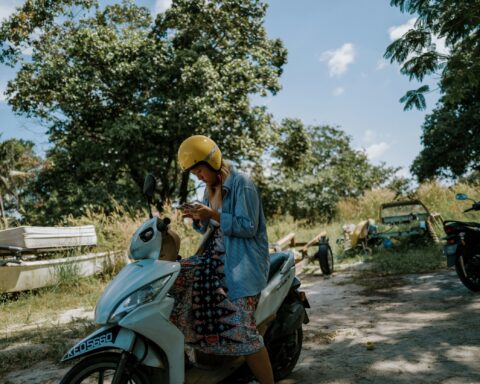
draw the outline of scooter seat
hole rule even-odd
[[[270,267],[268,276],[268,280],[269,282],[274,275],[282,266],[288,259],[290,255],[286,252],[275,252],[277,253],[272,253],[270,256]]]

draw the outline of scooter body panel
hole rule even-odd
[[[118,349],[128,351],[132,350],[135,340],[135,333],[127,329],[122,328],[117,325],[107,326],[98,329],[74,345],[63,357],[61,361],[63,362],[81,357],[107,349]]]
[[[164,367],[162,358],[157,352],[156,348],[151,341],[142,338],[138,338],[134,331],[114,325],[103,327],[95,331],[72,347],[63,357],[61,361],[63,362],[100,352],[104,350],[110,350],[115,349],[121,351],[127,351],[132,353],[144,365],[157,368]]]
[[[155,260],[159,259],[163,236],[161,232],[158,228],[159,221],[159,217],[154,217],[142,223],[142,224],[135,232],[132,237],[129,248],[128,253],[129,258],[133,260],[139,260],[150,259]]]
[[[124,267],[120,272],[110,283],[107,287],[97,303],[95,310],[95,319],[96,323],[103,325],[108,323],[110,316],[117,306],[127,297],[137,290],[152,282],[168,275],[173,274],[172,278],[167,284],[167,288],[173,284],[180,270],[180,263],[147,259],[132,263]],[[162,295],[158,295],[154,302],[162,300]],[[166,293],[168,289],[161,290]]]
[[[295,277],[295,266],[294,255],[290,252],[287,260],[276,274],[271,278],[266,287],[261,293],[255,316],[256,323],[259,324],[276,312],[281,305],[291,287],[293,281]]]
[[[169,321],[169,317],[173,303],[173,298],[165,296],[162,303],[163,311],[156,302],[144,305],[126,316],[119,322],[120,326],[130,329],[150,340],[164,351],[168,361],[169,383],[174,384],[184,384],[184,335],[174,324]]]

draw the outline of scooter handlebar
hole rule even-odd
[[[157,221],[157,229],[162,232],[166,230],[171,221],[170,219],[166,217],[167,218],[161,219],[159,218]]]
[[[464,210],[464,212],[477,211],[479,211],[480,209],[480,202],[475,202],[472,206],[471,208]]]

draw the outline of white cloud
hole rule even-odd
[[[369,146],[365,149],[366,154],[369,159],[371,160],[377,158],[378,158],[384,154],[390,147],[387,143],[383,142],[379,142],[381,143],[376,143]]]
[[[156,0],[154,7],[153,13],[156,15],[156,14],[165,12],[166,10],[170,8],[172,4],[172,0]]]
[[[392,41],[396,40],[400,38],[407,32],[414,27],[416,20],[416,18],[412,18],[409,20],[404,24],[397,26],[393,26],[388,29],[389,36]]]
[[[343,45],[343,46],[336,50],[331,50],[323,52],[321,56],[320,61],[326,61],[329,68],[330,77],[340,76],[346,72],[349,65],[353,63],[355,59],[355,51],[354,47],[352,43],[347,43]]]
[[[335,88],[333,92],[334,96],[338,96],[342,95],[345,91],[346,90],[342,87],[338,87],[336,88]]]
[[[376,69],[378,70],[382,70],[383,69],[387,66],[388,66],[389,62],[386,60],[382,58],[383,59],[379,59],[377,63]]]

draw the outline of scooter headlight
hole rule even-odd
[[[119,321],[129,313],[138,307],[142,305],[150,302],[154,300],[154,299],[170,279],[172,275],[167,275],[137,290],[127,297],[116,307],[112,313],[109,318],[109,323],[116,323]]]

